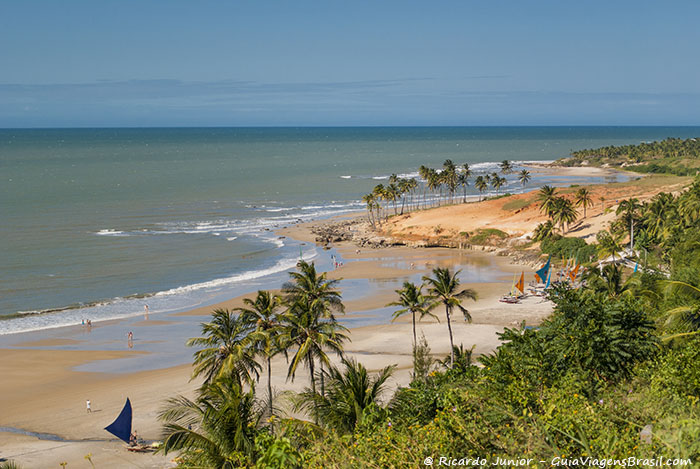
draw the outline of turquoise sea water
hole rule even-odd
[[[0,321],[0,334],[78,323],[86,316],[96,320],[136,315],[147,302],[152,312],[181,309],[280,281],[297,260],[301,250],[307,260],[319,255],[314,247],[277,237],[272,230],[291,223],[363,208],[359,197],[392,174],[414,175],[421,164],[438,168],[447,157],[459,164],[468,162],[478,171],[494,171],[496,162],[506,159],[516,161],[551,160],[569,155],[570,150],[675,137],[699,136],[700,128],[624,127],[512,127],[496,128],[269,128],[0,130],[0,315],[14,318]],[[569,184],[580,180],[532,180],[529,189],[550,182]],[[511,175],[507,191],[523,190]],[[63,309],[54,313],[35,314],[48,309]]]

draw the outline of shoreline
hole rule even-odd
[[[60,460],[79,462],[87,452],[92,453],[96,463],[108,467],[126,459],[143,464],[146,460],[154,467],[168,467],[170,457],[131,454],[101,429],[113,419],[128,394],[134,404],[134,426],[145,439],[157,439],[160,433],[156,415],[166,398],[178,393],[192,396],[197,384],[189,381],[191,364],[120,373],[81,371],[80,366],[102,360],[106,363],[142,357],[155,360],[157,355],[139,350],[64,350],[90,344],[95,336],[87,335],[83,341],[74,337],[81,332],[79,326],[66,326],[36,339],[0,349],[1,362],[0,373],[14,377],[0,384],[3,406],[12,410],[0,416],[0,426],[52,434],[78,441],[50,442],[29,436],[0,432],[4,456],[35,468],[53,464]],[[343,278],[351,294],[343,299],[349,313],[343,318],[357,325],[348,325],[352,341],[346,345],[347,354],[359,360],[372,372],[393,362],[399,366],[390,386],[394,387],[408,383],[412,360],[410,348],[410,319],[406,317],[392,322],[386,304],[393,299],[402,279],[419,278],[436,266],[461,267],[490,275],[487,281],[463,282],[479,293],[479,302],[466,304],[473,318],[472,325],[454,320],[455,344],[474,345],[476,356],[493,351],[498,345],[498,331],[521,324],[536,325],[551,312],[551,304],[534,297],[515,305],[504,305],[497,300],[511,284],[511,275],[524,270],[509,256],[499,255],[495,247],[469,248],[392,246],[376,249],[357,247],[349,241],[332,242],[332,252],[339,254],[345,263],[341,268],[329,271],[329,278]],[[251,292],[227,300],[178,312],[153,314],[153,319],[131,323],[124,319],[96,323],[95,329],[118,330],[127,324],[137,330],[137,336],[169,327],[184,327],[191,338],[200,332],[187,328],[200,323],[216,307],[235,308]],[[449,352],[444,323],[431,320],[419,323],[429,342],[434,357],[443,357]],[[299,390],[306,386],[307,374],[301,371],[294,382],[286,382],[286,363],[279,357],[273,361],[273,385],[276,389]],[[278,233],[306,243],[316,243],[312,228],[329,220],[317,220],[288,227]],[[413,215],[430,213],[433,224],[437,213],[481,204],[459,204],[417,212]],[[94,401],[95,415],[86,416],[84,405],[87,398]],[[319,265],[330,253],[319,248]],[[123,343],[104,341],[102,345],[123,347]],[[340,215],[337,219],[346,221],[356,213]],[[436,313],[441,317],[445,314],[438,309]],[[168,341],[178,340],[169,335]],[[502,198],[492,202],[504,203]]]
[[[133,357],[138,351],[59,350],[63,347],[76,346],[76,339],[69,337],[48,337],[1,350],[2,361],[0,372],[12,378],[0,383],[0,394],[8,411],[0,415],[0,427],[12,427],[39,433],[53,434],[72,441],[67,442],[40,440],[31,436],[0,432],[4,456],[30,467],[55,464],[59,459],[76,462],[91,452],[95,463],[107,467],[120,461],[148,462],[154,467],[168,467],[168,456],[131,454],[122,449],[123,445],[101,429],[113,419],[128,395],[134,407],[134,428],[147,440],[159,438],[159,426],[155,416],[166,398],[179,393],[192,397],[197,383],[189,382],[190,364],[159,369],[114,374],[76,371],[76,367],[102,359],[107,361]],[[380,286],[400,274],[407,277],[429,273],[427,264],[454,265],[461,262],[455,250],[444,248],[417,249],[402,247],[356,252],[353,245],[342,243],[336,248],[347,261],[343,267],[330,271],[329,277],[354,282],[372,279],[381,285],[370,292],[365,292],[345,301],[348,312],[344,318],[353,320],[372,315],[395,296],[392,288]],[[498,271],[502,279],[475,287],[483,296],[478,302],[468,305],[474,317],[474,324],[454,323],[455,340],[468,346],[475,345],[477,354],[488,353],[498,345],[497,333],[522,319],[535,323],[548,314],[548,305],[519,305],[507,315],[498,316],[500,308],[497,298],[509,284],[510,271],[518,267],[490,253],[473,252],[469,256]],[[412,360],[410,349],[410,319],[402,317],[399,321],[350,327],[351,342],[346,345],[347,354],[361,361],[372,372],[391,363],[399,365],[390,387],[408,384]],[[449,353],[444,322],[431,321],[421,321],[420,326],[431,345],[433,357],[441,357]],[[273,360],[273,386],[277,389],[300,391],[307,384],[307,371],[300,371],[293,382],[286,382],[286,365],[281,357]],[[227,301],[183,312],[155,316],[154,322],[166,315],[173,319],[191,318],[200,323],[216,307],[235,307],[241,296]],[[394,263],[406,263],[408,259],[420,267],[405,269],[385,266]],[[159,324],[138,325],[137,335],[144,329],[153,330],[163,326]],[[89,397],[96,412],[86,416],[84,405]],[[122,327],[118,324],[98,325],[104,329]],[[62,336],[75,325],[62,329],[58,335]],[[535,306],[538,314],[528,313]],[[438,317],[445,314],[437,310]]]
[[[39,310],[33,310],[13,313],[0,320],[0,325],[5,323],[5,329],[11,334],[79,324],[80,318],[91,318],[94,323],[111,320],[119,320],[140,315],[143,304],[160,301],[164,292],[189,289],[194,286],[215,283],[222,281],[227,285],[226,278],[216,278],[198,280],[194,284],[176,285],[163,291],[149,292],[105,298],[67,305],[61,305]],[[545,174],[549,177],[580,178],[591,177],[602,178],[613,175],[622,175],[629,178],[631,173],[610,169],[591,167],[564,168],[553,166],[553,162],[540,163],[533,161],[522,162],[524,167],[531,168],[538,174]],[[152,310],[161,313],[189,310],[199,306],[204,306],[224,299],[213,293],[203,291],[194,302],[188,300],[180,301],[181,305],[174,305],[169,299],[163,309],[151,304]],[[315,223],[319,221],[356,217],[365,211],[361,209],[346,212],[301,223]],[[233,297],[246,291],[237,291],[236,282],[255,283],[255,278],[262,278],[257,276],[251,280],[240,280],[223,287],[230,292],[228,296]],[[70,314],[71,320],[62,320],[63,324],[56,326],[48,325],[63,314]],[[38,320],[44,323],[35,326],[12,324],[16,320],[33,322]],[[524,190],[519,184],[511,181],[511,186],[503,190],[514,189],[517,196]],[[288,268],[281,268],[263,276],[276,275],[284,275]],[[244,277],[251,272],[245,271],[233,275],[233,277]],[[478,201],[479,195],[468,195],[469,201]],[[280,236],[280,228],[272,228],[272,232]],[[291,250],[297,250],[299,242],[295,242]],[[132,312],[122,313],[118,311],[125,308]],[[566,179],[558,184],[567,184]],[[297,223],[286,226],[293,228]],[[1,338],[9,334],[0,334]],[[175,304],[179,301],[173,297]],[[308,242],[302,238],[301,242]],[[105,308],[104,312],[98,310]]]

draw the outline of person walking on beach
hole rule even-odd
[[[144,307],[145,316],[145,320],[148,320],[149,314],[149,306],[146,304]]]
[[[86,400],[86,407],[87,413],[91,413],[91,402],[88,398],[88,400]]]

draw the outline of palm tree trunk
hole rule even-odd
[[[321,389],[321,395],[325,397],[325,389],[324,370],[324,365],[322,361],[320,363],[320,375],[321,383],[320,381]]]
[[[413,349],[415,355],[416,345],[417,345],[416,328],[415,313],[413,310],[412,314],[413,332]]]
[[[633,221],[631,218],[630,225],[630,248],[631,253],[633,253],[633,244],[634,240],[633,225]]]
[[[273,413],[273,399],[272,395],[271,378],[271,357],[269,356],[267,357],[268,379],[268,394],[270,410],[270,417],[272,417]]]
[[[452,332],[449,307],[446,306],[446,315],[449,334],[450,342],[450,368],[452,368],[454,363],[454,349],[453,336]]]
[[[314,362],[312,358],[310,358],[308,362],[309,363],[310,377],[311,385],[313,394],[316,395],[316,390],[314,372]],[[317,426],[318,425],[317,408],[316,402],[314,399],[314,422]]]

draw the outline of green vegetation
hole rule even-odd
[[[466,203],[467,188],[474,173],[466,163],[459,167],[451,160],[447,159],[441,169],[434,169],[422,165],[419,169],[420,180],[413,178],[400,178],[395,174],[390,175],[387,186],[380,184],[375,186],[371,193],[365,195],[361,198],[366,205],[369,221],[373,228],[378,228],[389,216],[392,211],[394,215],[400,215],[408,211],[454,203],[459,200],[458,190],[462,189],[462,203]],[[498,193],[503,186],[507,184],[506,178],[502,177],[497,173],[478,175],[473,183],[481,195],[491,186]],[[502,174],[511,174],[514,170],[513,164],[504,159],[499,165]],[[528,171],[522,170],[519,174],[519,179],[523,185],[531,179]]]
[[[533,200],[526,198],[521,198],[506,202],[502,207],[503,210],[510,211],[516,211],[527,207],[533,203]]]
[[[481,228],[472,233],[468,238],[470,243],[478,245],[488,244],[490,242],[500,240],[508,237],[508,234],[500,230],[493,228]]]
[[[454,343],[450,325],[456,308],[467,313],[461,300],[475,297],[474,292],[461,290],[455,273],[436,268],[423,286],[407,284],[397,292],[397,316],[410,313],[414,319],[438,307],[445,307],[451,352],[443,361],[433,361],[427,341],[412,334],[414,368],[411,383],[390,395],[387,383],[394,369],[391,364],[374,374],[343,355],[344,331],[335,318],[343,309],[335,283],[316,273],[312,265],[301,262],[278,300],[262,293],[245,305],[250,312],[237,318],[224,311],[215,313],[211,323],[202,325],[205,337],[194,339],[196,370],[207,379],[195,399],[173,398],[160,415],[164,425],[163,452],[179,451],[178,465],[183,468],[275,467],[384,468],[418,467],[427,457],[532,458],[538,461],[555,457],[660,458],[700,459],[700,184],[700,179],[680,195],[662,193],[647,201],[625,200],[609,230],[598,233],[598,243],[589,246],[580,239],[556,235],[554,219],[541,225],[541,249],[558,259],[578,254],[580,260],[621,256],[628,238],[634,250],[623,254],[642,266],[635,272],[617,263],[586,269],[583,286],[555,285],[548,294],[555,306],[552,314],[536,328],[506,328],[500,337],[502,343],[492,354],[478,358],[482,366],[473,364],[473,349]],[[290,357],[289,380],[300,363],[311,371],[310,387],[288,399],[313,422],[281,416],[279,396],[274,407],[256,397],[257,374],[276,352]],[[540,202],[556,207],[556,192],[545,190]],[[341,367],[335,367],[328,361],[328,353],[341,355]]]
[[[572,237],[565,237],[551,236],[544,239],[540,244],[540,248],[543,253],[551,255],[555,259],[578,259],[579,262],[586,263],[596,259],[596,246],[587,244],[583,239]]]
[[[700,168],[700,140],[693,138],[684,140],[676,138],[669,138],[664,140],[650,143],[641,143],[637,145],[609,146],[596,149],[589,149],[572,152],[571,157],[557,161],[557,164],[564,166],[579,166],[585,163],[597,166],[605,165],[614,166],[624,166],[630,170],[643,173],[663,173],[681,176],[695,175]]]

